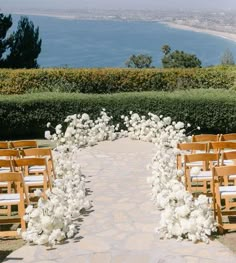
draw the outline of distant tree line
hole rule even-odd
[[[8,32],[12,25],[12,19],[11,15],[6,16],[0,12],[0,68],[38,68],[37,58],[41,51],[41,45],[42,41],[39,37],[39,28],[34,28],[34,23],[24,16],[19,19],[17,30],[9,35]]]
[[[196,55],[187,53],[183,51],[175,50],[171,52],[171,47],[168,45],[163,45],[162,48],[163,55],[162,60],[161,58],[163,68],[199,68],[202,66],[202,62],[200,60]],[[126,66],[130,68],[151,68],[155,67],[152,64],[153,60],[151,56],[149,55],[143,54],[141,54],[137,55],[131,55],[125,63]],[[232,52],[228,49],[226,49],[221,58],[221,64],[224,65],[235,65],[234,60]]]

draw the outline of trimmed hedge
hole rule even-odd
[[[236,92],[224,90],[193,90],[189,91],[161,92],[141,92],[123,93],[103,95],[76,94],[54,93],[45,93],[22,95],[0,96],[0,139],[31,138],[43,138],[46,127],[46,123],[51,122],[53,126],[62,122],[66,116],[70,114],[86,112],[95,117],[98,116],[101,109],[106,108],[107,112],[113,115],[115,122],[120,122],[120,115],[127,114],[131,111],[146,114],[150,112],[167,116],[171,116],[174,120],[187,122],[193,125],[202,127],[201,132],[223,133],[230,132],[236,132]]]
[[[210,68],[178,69],[122,69],[118,68],[84,69],[23,69],[16,70],[8,69],[0,69],[0,94],[22,94],[32,92],[67,92],[90,93],[110,93],[136,91],[169,91],[187,89],[206,88],[204,89],[215,88],[228,89],[234,87],[235,77],[235,71],[236,67],[214,67]]]

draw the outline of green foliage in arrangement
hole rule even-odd
[[[46,127],[46,123],[51,122],[53,126],[62,122],[67,115],[86,112],[95,119],[103,107],[108,113],[112,115],[115,123],[120,122],[120,115],[127,114],[131,111],[141,114],[146,114],[150,112],[166,116],[170,116],[175,120],[190,123],[194,126],[199,126],[202,128],[200,132],[211,133],[217,133],[236,132],[236,91],[216,90],[209,89],[208,91],[200,89],[200,90],[165,92],[136,92],[128,93],[108,94],[104,95],[100,94],[95,95],[89,94],[41,93],[35,94],[4,96],[0,96],[0,139],[27,138],[43,138]]]
[[[111,93],[135,91],[167,91],[204,88],[204,89],[215,88],[229,89],[233,87],[236,78],[236,67],[211,67],[213,68],[189,69],[119,69],[115,68],[99,69],[30,69],[26,70],[20,69],[16,70],[6,69],[0,69],[0,94],[21,94],[35,92],[67,92],[90,93]]]

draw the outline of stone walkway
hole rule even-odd
[[[44,247],[40,246],[25,246],[14,252],[8,256],[7,262],[42,263],[64,262],[73,263],[151,263],[203,263],[224,262],[231,263],[236,262],[236,255],[216,240],[212,241],[209,245],[203,243],[195,244],[188,241],[177,242],[176,240],[160,240],[158,236],[154,231],[158,224],[160,216],[160,212],[155,209],[150,200],[150,189],[146,182],[146,178],[149,173],[146,169],[146,166],[150,161],[155,151],[153,144],[137,141],[132,141],[128,139],[123,139],[113,142],[103,142],[96,146],[91,148],[86,148],[79,153],[78,160],[87,179],[87,191],[91,200],[93,200],[93,206],[91,212],[85,215],[81,223],[81,227],[79,235],[74,239],[70,240],[64,244],[56,246],[53,250],[48,250]]]

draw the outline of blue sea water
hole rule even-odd
[[[170,45],[172,49],[182,50],[188,53],[195,54],[202,62],[203,66],[208,66],[220,64],[220,59],[224,51],[228,48],[236,58],[236,42],[207,34],[171,28],[158,22],[128,21],[93,21],[73,20],[42,16],[28,16],[33,22],[35,26],[39,26],[40,36],[42,39],[42,50],[37,61],[41,67],[125,67],[124,62],[133,54],[147,54],[153,56],[153,65],[160,67],[162,55],[161,48],[164,44]],[[20,17],[19,15],[12,15],[15,28]]]

